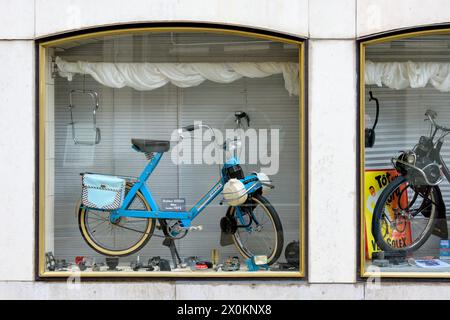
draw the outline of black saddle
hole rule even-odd
[[[135,150],[142,152],[153,152],[162,153],[168,151],[170,147],[170,141],[157,140],[137,139],[132,139],[131,141],[133,146]]]

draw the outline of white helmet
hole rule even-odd
[[[222,192],[225,200],[227,201],[229,205],[233,206],[237,206],[243,204],[247,199],[247,192],[245,186],[240,180],[233,178],[232,178],[224,185],[223,192]]]

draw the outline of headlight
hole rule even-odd
[[[437,183],[441,178],[442,176],[442,172],[439,166],[438,165],[433,163],[425,167],[423,170],[429,182],[430,182],[433,184]]]
[[[415,163],[416,158],[414,154],[408,154],[406,159],[408,163],[413,164]]]
[[[407,151],[401,156],[401,160],[402,160],[412,165],[415,165],[416,161],[416,154],[412,151]]]

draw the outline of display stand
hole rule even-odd
[[[169,247],[174,265],[174,268],[178,268],[180,267],[182,262],[180,256],[176,247],[175,242],[172,238],[166,237],[163,242],[162,244],[165,246]]]

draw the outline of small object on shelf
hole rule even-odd
[[[75,259],[75,264],[77,265],[83,262],[85,258],[84,256],[76,256]]]
[[[67,261],[64,259],[58,260],[57,258],[56,263],[56,269],[59,271],[67,271],[68,265]]]
[[[155,269],[155,267],[159,267],[160,260],[161,260],[159,256],[158,257],[154,257],[148,260],[148,261],[147,265],[144,265],[144,264],[140,262],[140,256],[138,255],[136,259],[136,261],[130,263],[130,267],[131,267],[133,271],[139,271],[140,269],[144,269],[147,271],[154,271]]]
[[[259,271],[259,267],[255,265],[253,260],[251,259],[253,258],[250,258],[246,260],[247,267],[248,271],[252,272],[257,271]]]
[[[299,241],[292,241],[286,246],[284,254],[287,262],[281,262],[271,267],[272,270],[287,271],[295,271],[299,269]]]
[[[100,271],[100,266],[95,263],[93,263],[92,266],[92,271],[95,272]]]
[[[417,259],[416,261],[415,259],[415,264],[419,267],[429,269],[449,268],[450,266],[450,264],[446,262],[439,259]]]
[[[389,261],[392,264],[397,265],[407,263],[407,253],[405,252],[386,252],[385,250],[384,255],[385,259]]]
[[[140,256],[138,255],[136,259],[136,261],[130,263],[130,267],[131,267],[133,271],[137,271],[143,267],[142,263],[140,261]]]
[[[407,263],[407,253],[405,252],[395,252],[385,251],[381,251],[379,252],[373,252],[372,255],[372,259],[375,260],[388,260],[390,264],[398,265]]]
[[[293,266],[298,268],[299,264],[299,254],[300,250],[299,245],[299,241],[292,241],[286,246],[285,251],[285,256],[287,263]]]
[[[171,271],[171,267],[169,261],[165,259],[161,259],[161,257],[160,256],[156,256],[149,259],[147,269],[145,270],[150,271]]]
[[[119,258],[117,257],[106,257],[105,260],[108,267],[108,271],[118,271],[117,267],[119,262]]]
[[[200,261],[199,257],[195,256],[191,256],[184,259],[184,263],[192,270],[195,270],[196,268],[196,264],[199,260]]]
[[[232,257],[230,257],[226,259],[223,265],[222,270],[225,271],[238,271],[240,268],[240,262],[238,257],[236,256]]]
[[[298,271],[298,267],[293,265],[289,263],[280,263],[282,262],[274,264],[270,268],[270,270],[275,271]]]
[[[411,266],[416,266],[415,259],[414,258],[410,258],[408,259],[407,260],[408,264]]]
[[[197,270],[201,270],[208,269],[208,266],[206,264],[199,262],[197,262],[195,267]]]
[[[220,257],[218,249],[215,249],[215,248],[211,250],[211,261],[213,265],[217,265],[219,263]]]
[[[169,261],[165,259],[160,259],[159,264],[159,270],[162,271],[171,271],[171,269]]]
[[[195,269],[199,270],[208,269],[213,267],[213,264],[211,262],[207,261],[197,261],[195,265]]]
[[[267,266],[268,259],[266,255],[256,255],[251,258],[255,264],[255,265],[260,266]]]
[[[51,271],[55,271],[56,267],[56,261],[54,256],[52,252],[47,252],[46,254],[45,252],[46,266],[47,270]]]
[[[379,267],[388,267],[389,265],[389,260],[385,259],[375,259],[372,261],[372,265]]]
[[[446,239],[444,240],[440,240],[440,259],[444,259],[445,260],[450,259],[450,240]]]
[[[86,257],[82,256],[76,256],[75,259],[75,263],[81,271],[85,271],[87,269],[86,262]]]
[[[151,266],[156,267],[154,266],[159,266],[160,260],[161,260],[160,256],[156,256],[151,258],[150,258],[148,262],[148,265]]]

